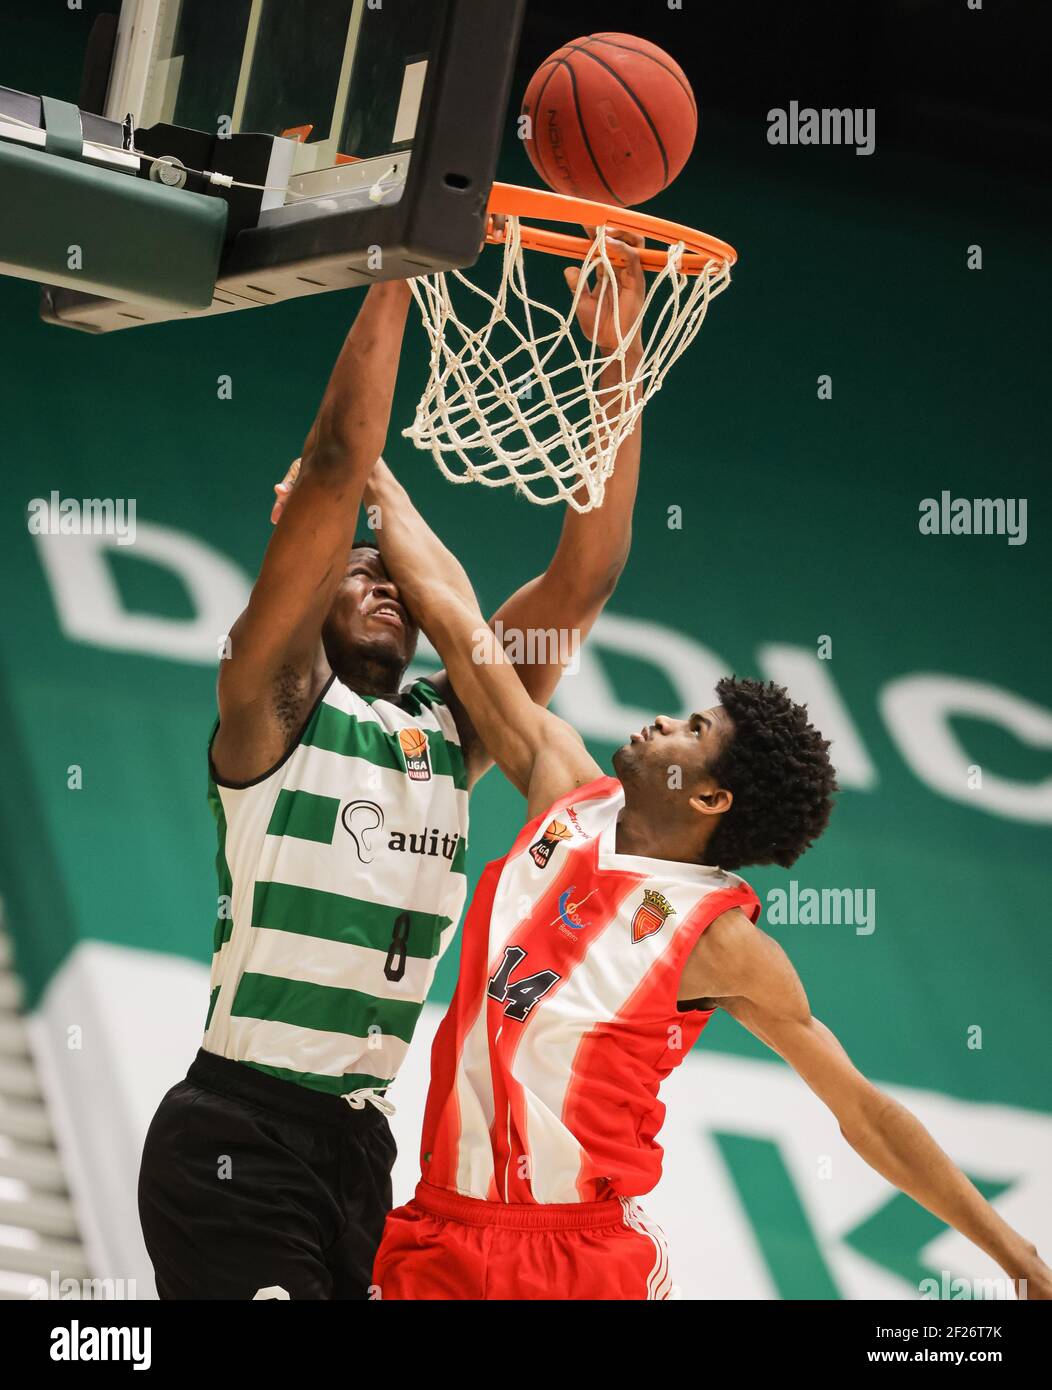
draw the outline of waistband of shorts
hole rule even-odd
[[[244,1063],[200,1049],[186,1074],[188,1081],[203,1088],[289,1117],[332,1126],[372,1127],[386,1122],[386,1117],[368,1101],[361,1110],[353,1108],[343,1096],[325,1093],[262,1072]]]
[[[623,1205],[616,1196],[598,1202],[546,1204],[519,1203],[513,1204],[475,1199],[421,1181],[416,1188],[415,1202],[423,1211],[468,1225],[497,1227],[519,1230],[573,1230],[595,1228],[624,1224]]]

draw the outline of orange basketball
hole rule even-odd
[[[526,149],[537,173],[556,192],[600,202],[633,207],[653,197],[678,176],[690,155],[697,135],[698,110],[691,86],[680,67],[664,50],[643,39],[618,33],[604,33],[571,41],[544,62],[527,87],[521,114],[531,117]]]
[[[406,759],[423,757],[427,744],[426,735],[420,730],[415,728],[399,730],[399,741]]]

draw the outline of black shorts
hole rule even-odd
[[[368,1299],[373,1261],[391,1203],[391,1171],[397,1150],[385,1115],[369,1104],[356,1111],[344,1100],[277,1079],[241,1064],[201,1050],[184,1080],[165,1095],[147,1133],[140,1171],[138,1197],[141,1223],[161,1299]]]

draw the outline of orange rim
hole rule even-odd
[[[683,242],[686,249],[681,262],[681,273],[698,276],[713,260],[733,266],[737,260],[737,253],[733,247],[703,232],[630,208],[620,208],[563,195],[550,191],[494,182],[488,208],[487,243],[499,245],[504,243],[503,235],[495,230],[492,219],[499,215],[519,216],[522,244],[529,249],[582,261],[594,244],[589,238],[551,230],[521,219],[532,219],[625,229],[670,245]],[[667,252],[649,247],[639,251],[643,269],[658,271],[665,269]]]

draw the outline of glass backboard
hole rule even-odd
[[[296,175],[409,150],[416,135],[429,61],[445,18],[446,0],[125,0],[105,114],[120,121],[130,111],[142,127],[165,123],[215,134],[262,133],[299,140],[293,171]]]
[[[139,177],[152,177],[164,166],[185,171],[186,183],[173,188],[178,195],[222,197],[229,207],[226,238],[212,306],[182,314],[223,313],[395,278],[408,278],[474,264],[483,245],[487,210],[507,116],[525,0],[123,0],[114,44],[95,45],[86,62],[86,81],[106,96],[99,123],[123,144],[125,117],[133,116],[140,159]],[[54,285],[44,290],[42,313],[46,320],[97,333],[163,321],[176,313],[112,300]]]

